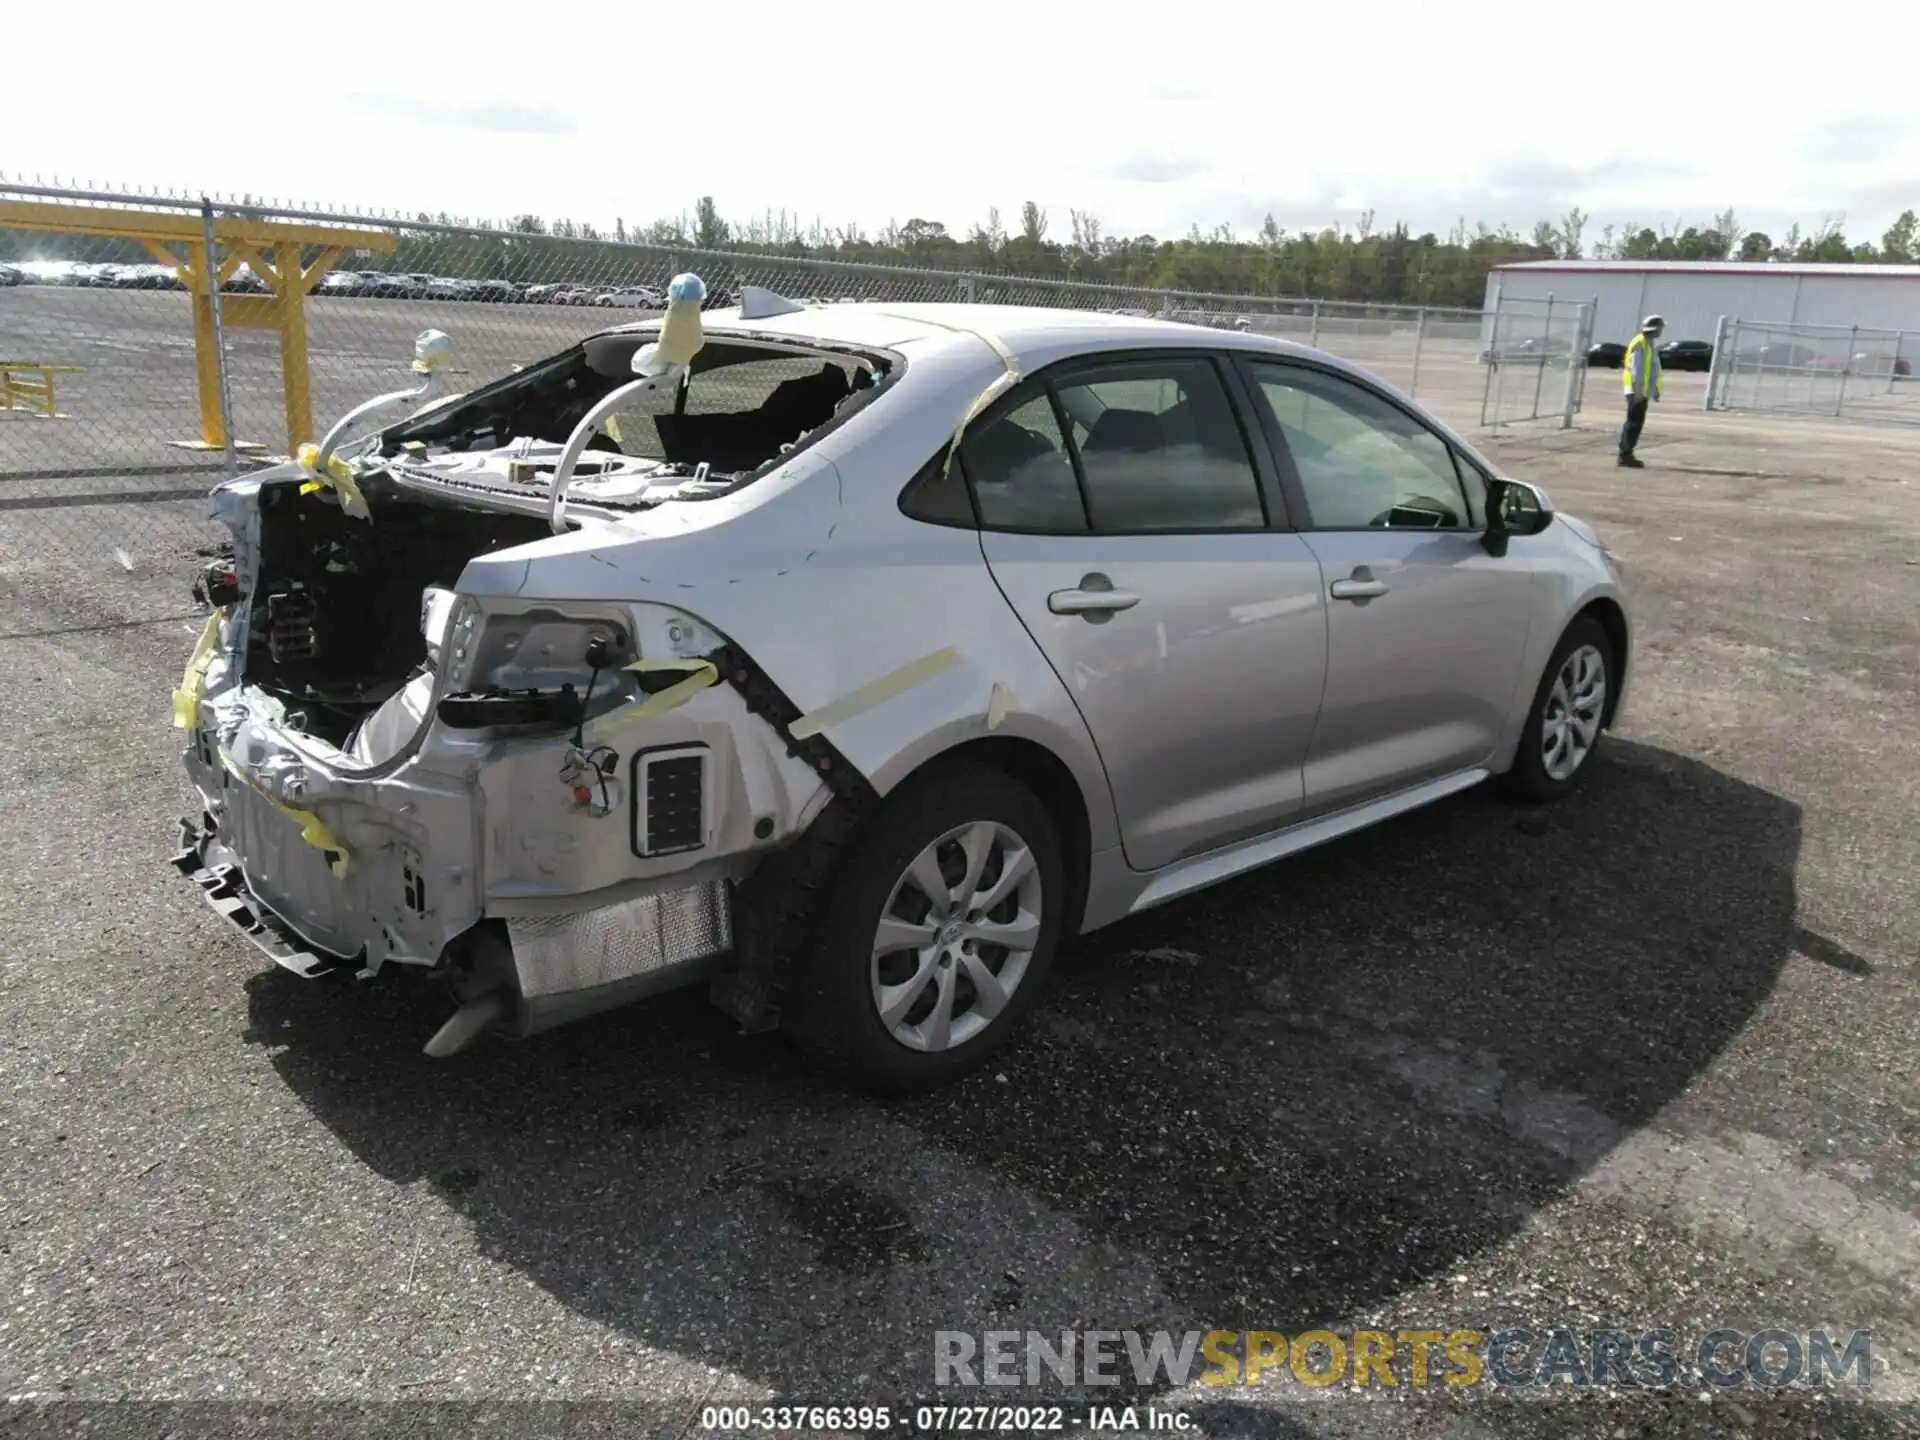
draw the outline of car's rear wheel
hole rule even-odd
[[[1571,792],[1589,770],[1601,742],[1614,671],[1611,643],[1603,627],[1589,615],[1576,618],[1558,643],[1536,691],[1508,780],[1508,788],[1520,798],[1536,802],[1554,801]]]
[[[862,834],[826,892],[795,979],[790,1029],[805,1050],[864,1088],[889,1092],[920,1090],[947,1083],[975,1068],[1004,1043],[1031,1006],[1062,936],[1067,888],[1061,848],[1051,815],[1032,792],[996,769],[955,764],[896,790]]]

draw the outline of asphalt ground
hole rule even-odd
[[[1217,1436],[1879,1435],[1910,1432],[1920,1398],[1920,1097],[1915,1074],[1920,543],[1915,432],[1705,416],[1676,376],[1632,473],[1613,469],[1600,405],[1579,430],[1514,432],[1488,449],[1604,531],[1635,587],[1640,650],[1626,717],[1579,796],[1539,812],[1476,791],[1074,944],[1031,1031],[990,1070],[936,1096],[879,1104],[815,1077],[777,1037],[745,1038],[690,996],[436,1064],[418,1053],[443,1011],[406,987],[305,984],[260,961],[168,867],[171,822],[187,805],[166,698],[196,632],[178,545],[84,566],[5,514],[0,527],[0,817],[13,873],[0,898],[0,1380],[12,1433],[212,1433],[707,1434],[702,1407],[776,1400],[819,1405],[1043,1400],[1060,1392],[935,1390],[934,1332],[1061,1329],[1672,1328],[1686,1349],[1710,1329],[1873,1330],[1871,1387],[1528,1391],[1301,1386],[1122,1392]]]

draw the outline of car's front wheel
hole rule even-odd
[[[1030,790],[995,769],[956,764],[900,787],[867,826],[824,896],[795,979],[791,1032],[808,1052],[864,1088],[889,1092],[921,1090],[947,1083],[975,1068],[1006,1040],[1030,1007],[1062,937],[1067,887],[1060,843],[1051,815]]]
[[[1614,670],[1611,642],[1603,627],[1591,617],[1582,615],[1571,624],[1556,647],[1537,688],[1513,765],[1507,777],[1509,789],[1521,799],[1539,802],[1557,800],[1571,791],[1590,768],[1592,759],[1601,742]]]

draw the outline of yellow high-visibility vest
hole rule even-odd
[[[1661,392],[1661,367],[1657,351],[1645,332],[1636,334],[1626,347],[1623,365],[1623,390],[1626,395],[1658,398]]]

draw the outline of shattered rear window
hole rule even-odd
[[[588,450],[617,453],[636,475],[711,477],[704,485],[676,491],[678,498],[702,498],[767,470],[812,435],[874,398],[878,377],[897,368],[897,357],[802,347],[806,342],[766,342],[713,334],[694,360],[686,387],[636,392],[602,422]],[[626,331],[592,337],[568,351],[387,430],[381,444],[389,456],[411,445],[429,466],[441,463],[436,457],[471,455],[496,457],[503,481],[521,446],[557,448],[602,396],[633,378],[632,357],[652,334]],[[459,468],[462,484],[488,482],[469,464]]]
[[[620,452],[631,457],[692,464],[704,461],[720,471],[755,468],[765,456],[831,419],[838,407],[863,385],[863,367],[849,357],[816,355],[776,356],[734,364],[696,376],[687,390],[682,411],[675,413],[680,397],[671,391],[639,393],[615,411],[606,433]],[[764,426],[746,420],[766,414]],[[705,419],[728,416],[727,423]]]

